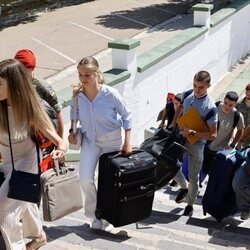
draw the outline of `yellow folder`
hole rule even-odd
[[[207,125],[205,121],[203,120],[198,112],[195,107],[191,107],[188,111],[175,121],[178,122],[177,123],[181,130],[182,129],[185,127],[193,130],[199,132],[206,132],[209,130]],[[187,139],[188,140],[190,144],[193,144],[195,143],[200,139],[196,136],[188,136]]]

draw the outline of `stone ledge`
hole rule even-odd
[[[204,34],[208,31],[208,28],[203,26],[204,27],[192,27],[182,32],[171,39],[166,41],[139,56],[137,65],[138,65],[137,71],[141,73],[175,52],[191,42]]]
[[[105,72],[104,73],[105,81],[107,85],[112,86],[113,86],[130,78],[131,74],[129,71],[120,69],[112,69]]]
[[[214,6],[212,5],[214,4],[197,4],[193,6],[192,9],[194,11],[208,12],[212,10]]]
[[[112,42],[109,42],[108,44],[108,48],[124,50],[130,50],[135,48],[139,46],[140,45],[140,41],[138,40],[127,38],[120,38],[122,39],[117,39]]]
[[[232,8],[225,8],[227,9],[222,9],[211,16],[211,19],[210,26],[213,27],[217,25],[225,20],[231,16],[236,12],[236,10]]]
[[[224,8],[218,11],[212,15],[211,14],[211,19],[210,26],[213,27],[217,25],[225,20],[229,17],[231,16],[238,11],[246,6],[250,3],[250,0],[234,0],[233,2],[229,4]]]

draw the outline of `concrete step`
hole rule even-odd
[[[166,187],[156,192],[154,202],[152,215],[148,218],[136,224],[132,224],[122,227],[116,228],[110,233],[90,229],[89,224],[89,220],[85,217],[83,209],[75,213],[73,213],[57,221],[49,223],[44,222],[46,232],[48,236],[49,243],[41,249],[45,250],[54,249],[110,249],[180,249],[236,249],[247,249],[250,245],[250,223],[240,221],[238,216],[225,219],[223,222],[219,223],[208,215],[203,217],[201,202],[201,196],[199,196],[197,202],[194,206],[194,213],[192,217],[181,216],[186,203],[176,204],[174,200],[178,188],[174,188],[170,193],[170,188]]]

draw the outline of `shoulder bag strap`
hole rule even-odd
[[[76,133],[77,125],[77,116],[78,102],[77,95],[73,97],[73,113],[74,117],[73,124],[73,132]]]
[[[7,102],[6,104],[6,117],[7,121],[8,135],[9,143],[11,158],[12,166],[14,172],[15,170],[14,166],[13,153],[12,148],[11,137],[9,124],[8,109]]]
[[[7,103],[6,106],[6,116],[7,122],[8,134],[10,150],[11,158],[12,165],[13,171],[16,171],[14,167],[14,162],[12,146],[11,139],[10,128],[9,123],[8,110]],[[41,169],[39,165],[40,161],[39,146],[36,138],[33,139],[32,137],[33,141],[34,140],[36,146],[37,156],[38,170],[38,174],[41,174]],[[35,137],[35,135],[33,136]]]

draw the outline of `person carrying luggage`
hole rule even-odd
[[[43,108],[25,68],[18,60],[8,59],[0,62],[0,150],[2,157],[2,169],[4,173],[4,181],[0,188],[0,228],[7,250],[25,249],[29,250],[38,248],[46,244],[46,236],[43,230],[39,210],[36,204],[29,202],[8,198],[9,185],[9,181],[12,175],[13,164],[16,170],[31,173],[37,173],[38,162],[36,145],[31,138],[32,131],[36,130],[40,131],[48,137],[57,147],[51,156],[63,160],[66,154],[67,146],[65,142],[59,137],[54,128],[49,117]],[[26,244],[24,238],[30,236],[34,238]]]
[[[157,121],[161,120],[160,124],[159,124],[158,128],[162,128],[166,127],[166,129],[169,129],[169,127],[173,120],[175,112],[181,103],[182,97],[182,93],[179,93],[175,95],[171,93],[168,93],[167,103],[166,104],[164,108],[159,114],[157,120]],[[173,186],[177,186],[177,184],[173,179],[172,182],[168,185]],[[167,120],[167,125],[165,125],[165,121]]]
[[[86,217],[92,218],[91,228],[96,229],[101,229],[107,231],[112,230],[112,226],[105,221],[95,218],[95,214],[97,195],[94,179],[95,171],[97,163],[101,154],[109,152],[122,150],[126,155],[132,152],[130,140],[131,129],[132,125],[131,114],[123,98],[118,91],[111,87],[104,84],[104,78],[103,73],[99,70],[99,65],[96,59],[92,57],[84,57],[79,63],[77,67],[80,82],[74,90],[73,97],[77,97],[78,106],[77,113],[77,119],[80,123],[83,136],[83,141],[80,156],[80,171],[79,175],[82,188],[85,195],[85,213]],[[73,133],[74,113],[74,102],[72,99],[70,112],[71,122],[68,139],[70,143],[77,143]],[[124,142],[122,142],[122,127],[125,131],[125,135]]]
[[[236,174],[233,180],[233,188],[236,194],[236,200],[239,207],[241,211],[241,219],[244,220],[250,218],[250,166],[250,154],[249,151],[247,156],[246,161]],[[241,145],[249,146],[249,143],[247,144],[250,138],[250,126],[248,126],[245,130],[243,135],[240,141],[237,146],[238,149],[241,149]]]
[[[238,111],[242,113],[244,118],[245,128],[249,128],[247,127],[250,126],[250,82],[245,88],[245,97],[236,104],[236,107]],[[248,146],[250,143],[250,136],[247,140],[246,138],[244,142],[242,142],[240,141],[237,146],[239,148],[241,148],[241,146]]]
[[[237,111],[235,107],[238,100],[238,95],[235,91],[230,91],[225,95],[224,102],[218,102],[218,117],[217,132],[217,136],[215,140],[214,140],[205,147],[204,150],[203,171],[208,174],[217,151],[220,151],[226,149],[231,149],[235,148],[237,144],[240,140],[243,134],[244,130],[244,119],[242,114],[238,111]],[[235,127],[236,128],[236,132],[234,136]]]
[[[177,174],[174,179],[178,184],[181,188],[179,193],[175,199],[176,203],[180,203],[184,201],[184,200],[187,195],[187,204],[188,204],[185,208],[183,215],[187,216],[192,215],[193,211],[193,205],[196,199],[198,191],[198,178],[200,170],[202,165],[203,159],[203,154],[204,146],[207,140],[214,140],[217,135],[217,120],[218,122],[217,108],[213,100],[208,95],[207,91],[210,86],[211,78],[210,74],[206,71],[200,71],[194,76],[193,83],[193,90],[183,93],[182,103],[176,111],[172,124],[171,123],[170,128],[175,127],[176,121],[180,114],[185,113],[192,107],[196,109],[201,117],[206,123],[208,127],[208,132],[198,132],[185,127],[181,132],[186,139],[189,136],[195,136],[200,139],[195,143],[191,144],[186,140],[185,146],[189,157],[189,185],[187,188],[187,183],[184,176],[180,170]],[[209,116],[209,120],[205,118]]]
[[[241,212],[241,218],[242,220],[246,220],[250,218],[250,151],[248,151],[248,156],[247,154],[246,160],[243,164],[238,170],[235,175],[232,183],[236,196],[236,201],[239,208]]]

